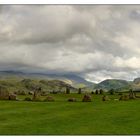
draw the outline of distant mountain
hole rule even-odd
[[[135,78],[133,82],[135,84],[140,84],[140,76],[139,78]]]
[[[0,71],[0,77],[1,79],[10,78],[10,79],[13,78],[13,79],[16,78],[21,79],[25,78],[36,79],[53,80],[58,80],[66,82],[66,83],[78,88],[79,87],[89,87],[93,85],[94,85],[94,83],[87,81],[83,78],[79,76],[71,74],[63,74],[65,75],[59,74],[52,74],[36,73],[27,73],[16,71]]]
[[[64,80],[66,82],[76,87],[87,87],[95,85],[94,84],[94,83],[87,81],[83,78],[79,76],[71,74],[59,75],[54,75],[50,74],[52,75],[46,75],[49,76],[51,78]]]
[[[101,82],[97,84],[87,81],[83,78],[77,75],[71,74],[53,74],[35,73],[28,73],[16,71],[0,71],[0,80],[4,80],[7,79],[7,82],[2,83],[4,84],[11,85],[12,88],[12,82],[8,83],[8,81],[13,81],[13,83],[16,81],[21,81],[25,79],[29,79],[33,80],[29,82],[29,85],[32,85],[36,83],[36,81],[43,81],[36,84],[39,84],[47,90],[47,89],[51,89],[53,88],[55,89],[64,88],[69,85],[70,87],[71,85],[71,89],[78,88],[83,88],[83,90],[90,90],[100,89],[109,90],[113,88],[114,89],[118,91],[127,90],[131,89],[129,88],[136,89],[140,89],[140,78],[133,79],[135,80],[133,81],[128,81],[120,79],[108,79]],[[20,83],[21,87],[25,86],[24,85],[24,83]],[[27,82],[26,84],[28,85],[28,82],[26,81]]]
[[[94,87],[96,89],[102,89],[107,90],[114,89],[119,91],[120,90],[126,90],[131,88],[132,82],[124,80],[116,79],[108,79],[106,80],[105,80],[101,82]]]
[[[137,77],[139,78],[135,78],[133,81],[133,85],[132,83],[133,90],[135,90],[139,89],[140,92],[140,77]]]

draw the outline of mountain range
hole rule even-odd
[[[97,83],[90,82],[79,76],[72,74],[53,74],[35,73],[29,73],[14,71],[0,71],[0,79],[1,81],[6,79],[11,80],[18,79],[18,80],[23,82],[30,85],[31,83],[35,83],[35,79],[39,81],[40,82],[35,84],[42,84],[43,87],[51,89],[51,88],[55,87],[55,90],[57,86],[57,88],[69,86],[69,87],[74,89],[78,88],[89,89],[89,90],[102,89],[107,90],[114,89],[118,91],[133,89],[137,89],[140,88],[140,78],[137,78],[132,81],[130,81],[119,79],[107,79],[101,82],[96,84]]]
[[[52,74],[36,73],[27,73],[16,71],[0,71],[0,78],[2,79],[9,78],[13,78],[24,79],[22,78],[26,79],[25,78],[29,79],[27,78],[33,79],[37,79],[52,80],[59,80],[71,85],[78,88],[79,87],[85,87],[94,85],[94,83],[92,82],[87,81],[83,78],[79,76],[72,74]]]

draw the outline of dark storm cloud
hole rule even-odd
[[[28,72],[37,71],[51,73],[74,73],[86,78],[87,79],[93,81],[100,81],[106,78],[117,78],[132,79],[135,77],[139,76],[140,62],[140,44],[139,40],[140,32],[140,24],[139,20],[140,10],[140,6],[131,5],[93,5],[87,6],[75,5],[1,5],[0,10],[0,69],[12,70],[30,71]]]

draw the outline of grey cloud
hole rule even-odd
[[[130,16],[131,18],[136,20],[136,21],[140,20],[140,8],[136,10],[133,10],[130,14]]]
[[[83,16],[78,12],[72,10],[74,10],[72,7],[68,6],[38,6],[40,7],[34,6],[20,6],[22,7],[15,6],[11,6],[9,12],[11,16],[12,17],[6,16],[5,23],[8,19],[11,28],[6,32],[2,32],[5,37],[5,39],[9,40],[11,42],[15,42],[31,44],[42,43],[46,43],[50,42],[53,43],[61,41],[63,41],[68,38],[73,36],[75,34],[79,34],[87,31],[89,24],[88,20],[89,20],[87,16]],[[10,38],[9,36],[10,32],[11,34]]]
[[[0,70],[11,69],[25,71],[37,71],[51,73],[74,73],[79,75],[92,81],[100,81],[106,78],[117,78],[132,79],[140,74],[139,70],[140,66],[139,62],[140,58],[140,48],[139,37],[140,33],[139,12],[140,6],[128,5],[88,5],[83,6],[81,5],[31,5],[4,5],[0,7],[0,14],[1,12],[0,21]]]

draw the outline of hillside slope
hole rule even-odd
[[[76,91],[77,89],[71,86],[71,85],[59,80],[43,80],[29,79],[15,80],[17,79],[12,80],[14,79],[1,79],[0,81],[0,85],[1,87],[5,87],[10,92],[14,92],[21,91],[26,92],[33,91],[37,88],[35,87],[39,87],[43,90],[42,91],[47,93],[54,92],[65,92],[67,86],[68,87],[72,90],[70,91]]]
[[[108,90],[112,89],[119,90],[126,90],[131,88],[132,84],[132,82],[124,80],[116,79],[108,79],[106,80],[105,80],[101,82],[94,87],[96,89],[101,89]]]
[[[5,78],[12,79],[26,79],[30,78],[29,79],[48,80],[57,80],[62,81],[66,83],[71,85],[76,88],[81,87],[91,86],[95,84],[94,83],[87,81],[83,78],[79,76],[71,74],[63,74],[65,75],[59,74],[51,74],[35,73],[26,73],[14,71],[0,71],[0,79],[7,79]]]

